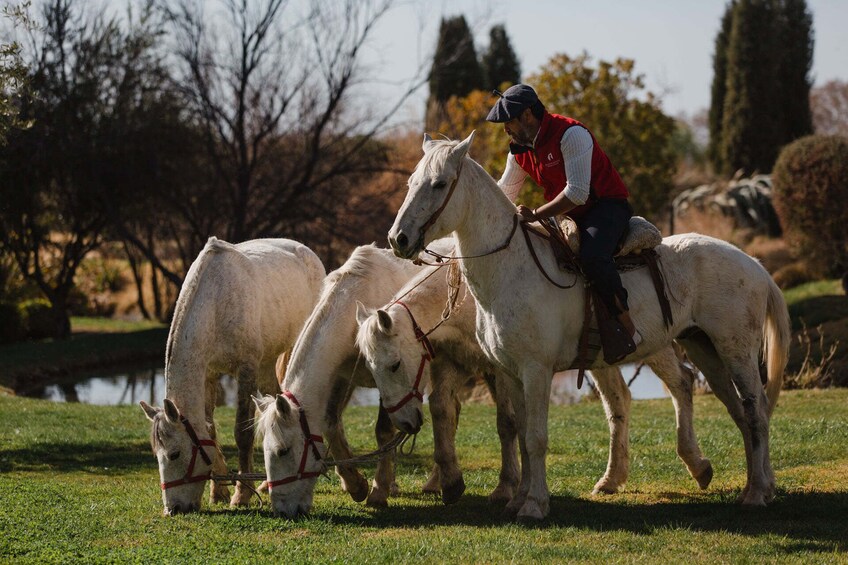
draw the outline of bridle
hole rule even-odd
[[[267,485],[270,493],[274,487],[304,479],[314,478],[323,474],[325,470],[325,464],[319,451],[316,444],[319,443],[323,444],[323,439],[321,435],[311,434],[304,410],[294,394],[289,391],[283,391],[282,394],[292,401],[298,409],[300,426],[304,436],[304,446],[298,470],[296,474],[274,481],[269,481]],[[321,463],[321,471],[305,471],[310,447],[313,452],[316,462]]]
[[[421,344],[423,349],[420,362],[414,383],[410,391],[398,402],[390,407],[384,407],[388,413],[393,413],[397,411],[414,398],[423,401],[423,395],[419,387],[427,361],[432,361],[435,357],[435,351],[427,335],[421,328],[415,319],[410,309],[404,302],[398,300],[393,302],[402,306],[407,312],[411,321],[417,341]]]
[[[427,254],[435,258],[436,262],[440,264],[443,260],[460,259],[469,259],[478,258],[490,255],[506,249],[509,245],[517,229],[519,222],[519,218],[517,214],[514,218],[512,229],[504,242],[496,248],[487,252],[478,255],[466,256],[455,256],[449,257],[425,248],[423,244],[426,232],[429,228],[433,226],[441,214],[447,206],[454,192],[461,174],[465,158],[462,158],[457,168],[456,177],[452,182],[445,198],[441,205],[430,217],[420,229],[419,238],[415,248],[422,249],[422,253]],[[424,263],[420,259],[416,259],[415,263]]]
[[[160,483],[162,491],[173,487],[209,480],[211,477],[211,469],[205,473],[196,475],[192,474],[195,466],[198,453],[200,454],[205,463],[211,467],[211,460],[202,446],[208,446],[215,447],[216,443],[213,439],[200,440],[188,419],[180,413],[179,420],[184,426],[192,442],[192,453],[189,465],[183,478]]]

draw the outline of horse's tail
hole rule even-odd
[[[791,338],[790,321],[787,307],[781,292],[769,275],[769,287],[767,301],[766,323],[764,329],[763,355],[767,365],[767,379],[765,386],[769,404],[768,411],[771,416],[776,404],[783,382],[785,368],[788,360]]]

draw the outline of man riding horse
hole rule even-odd
[[[531,86],[518,83],[502,93],[493,91],[500,97],[488,114],[487,121],[502,124],[511,141],[504,174],[497,183],[511,201],[515,201],[527,174],[544,190],[545,204],[534,209],[518,204],[518,212],[524,220],[533,221],[559,215],[567,215],[575,221],[580,231],[580,260],[583,272],[594,287],[610,314],[616,318],[623,328],[617,332],[620,336],[620,348],[613,352],[605,351],[605,355],[614,357],[607,362],[614,362],[633,352],[642,339],[630,317],[626,292],[613,260],[615,250],[627,228],[633,212],[628,200],[629,193],[620,176],[589,130],[580,122],[572,118],[548,112]]]

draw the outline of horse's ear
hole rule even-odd
[[[380,328],[384,333],[388,333],[391,329],[392,325],[392,319],[388,313],[384,310],[377,310],[378,319]]]
[[[357,300],[356,303],[356,317],[357,323],[360,327],[370,316],[369,310],[361,301]]]
[[[180,416],[179,411],[176,406],[171,400],[166,398],[163,403],[164,407],[164,412],[166,417],[171,423],[175,423],[179,421]]]
[[[429,134],[425,132],[422,144],[422,151],[426,153],[429,144],[433,141]]]
[[[265,408],[262,397],[258,397],[251,394],[251,398],[260,414],[263,413]]]
[[[277,412],[282,416],[287,416],[291,411],[290,405],[286,399],[281,395],[277,395],[275,400],[276,408]]]
[[[472,131],[470,135],[464,140],[457,145],[451,152],[451,157],[455,157],[461,159],[466,155],[472,143],[476,131]]]
[[[275,372],[277,380],[281,387],[285,379],[286,372],[288,359],[288,353],[289,352],[285,351],[279,355],[276,361],[275,368]]]
[[[161,409],[153,407],[148,404],[142,399],[139,403],[147,418],[151,421],[153,421],[155,417]]]

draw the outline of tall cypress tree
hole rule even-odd
[[[784,120],[784,144],[809,134],[813,131],[811,110],[809,101],[811,85],[809,74],[812,64],[814,44],[811,15],[804,0],[783,0],[781,14],[778,22],[779,30],[777,35],[780,39],[782,53],[778,71],[781,90],[781,103]]]
[[[496,25],[490,29],[490,43],[488,49],[482,56],[482,67],[486,90],[499,88],[503,83],[515,84],[520,82],[521,78],[520,65],[513,50],[505,29],[504,25]]]
[[[777,67],[780,54],[778,50],[779,38],[775,37],[778,4],[773,0],[738,0],[734,8],[727,57],[727,90],[723,106],[721,159],[724,173],[728,174],[740,168],[746,173],[770,171],[784,137],[783,117],[780,101]]]
[[[460,15],[452,18],[442,19],[437,46],[429,78],[430,95],[428,100],[426,122],[429,130],[433,124],[438,122],[442,106],[451,96],[465,96],[473,90],[484,88],[482,68],[478,60],[473,38],[464,16]]]
[[[709,156],[716,170],[726,175],[742,168],[747,174],[756,171],[770,172],[781,146],[812,131],[811,114],[809,103],[810,82],[809,77],[813,52],[812,19],[804,0],[732,0],[725,11],[720,32],[717,37],[710,114],[710,138]]]
[[[715,171],[720,171],[724,168],[721,159],[721,137],[724,103],[727,90],[727,50],[729,42],[733,13],[735,2],[731,1],[726,7],[721,23],[721,27],[715,41],[715,51],[713,57],[713,69],[714,73],[711,91],[711,103],[708,116],[709,140],[707,151],[708,157]]]

